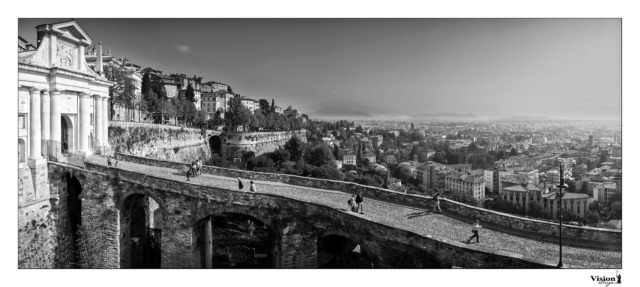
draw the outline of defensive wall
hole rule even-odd
[[[556,264],[523,256],[421,235],[391,226],[385,223],[363,218],[343,210],[269,194],[252,194],[171,180],[133,171],[129,171],[88,163],[82,168],[61,163],[49,162],[47,171],[50,193],[41,195],[45,204],[34,212],[44,219],[26,223],[28,230],[20,236],[33,241],[24,247],[32,248],[20,254],[19,268],[65,268],[75,262],[88,261],[93,268],[134,268],[148,262],[162,268],[203,268],[212,266],[212,252],[215,240],[223,231],[211,223],[216,216],[241,215],[254,221],[260,232],[252,237],[244,228],[242,234],[235,234],[235,244],[265,239],[267,266],[278,268],[311,268],[332,266],[338,258],[343,266],[363,268],[450,268],[454,266],[466,268],[554,268]],[[84,239],[91,243],[93,256],[87,256],[72,239],[73,224],[75,216],[81,216],[82,225],[88,232]],[[146,245],[144,227],[153,229],[163,252],[151,254]],[[357,243],[362,249],[358,255],[351,251]],[[336,250],[337,239],[344,243]]]
[[[209,166],[203,166],[203,173],[224,176],[233,178],[238,177],[254,180],[280,182],[307,187],[354,192],[363,192],[364,197],[375,198],[390,201],[427,207],[431,207],[433,203],[431,196],[413,195],[349,182],[320,179],[284,174],[266,173]],[[544,236],[550,235],[554,236],[558,234],[558,224],[545,221],[526,218],[468,205],[444,198],[440,200],[442,209],[462,215],[498,225],[538,233]],[[564,237],[608,243],[622,244],[622,231],[609,229],[568,225],[563,225],[562,233]],[[185,167],[185,163],[157,160],[123,154],[118,154],[123,160],[147,165],[181,169]]]
[[[279,147],[284,145],[292,136],[296,136],[306,143],[306,130],[275,132],[232,132],[212,130],[207,130],[203,135],[202,130],[193,128],[186,128],[175,126],[135,122],[109,121],[109,143],[115,153],[125,153],[145,157],[182,162],[190,162],[199,158],[206,159],[210,157],[212,152],[231,158],[240,157],[242,152],[249,151],[254,152],[256,156],[268,152],[273,152]]]
[[[306,130],[300,130],[296,131],[268,132],[251,132],[247,133],[241,132],[223,132],[219,135],[222,141],[223,150],[220,152],[230,158],[239,156],[242,152],[249,151],[254,152],[256,156],[269,152],[273,152],[279,147],[283,146],[290,138],[294,136],[298,137],[301,141],[306,143]]]
[[[199,158],[209,158],[211,154],[207,140],[207,136],[216,135],[221,131],[207,130],[206,135],[199,129],[148,123],[114,121],[109,121],[109,142],[114,152],[123,152],[140,156],[174,161],[189,162]]]

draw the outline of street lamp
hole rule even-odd
[[[559,218],[559,234],[560,238],[559,243],[559,260],[558,267],[563,267],[562,258],[562,199],[563,195],[562,188],[567,189],[568,185],[564,183],[564,171],[562,166],[560,166],[560,184],[556,186],[559,188],[559,192],[556,195],[556,199],[558,200],[559,206],[558,210]]]

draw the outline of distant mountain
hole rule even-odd
[[[448,113],[422,113],[418,114],[414,114],[410,116],[411,118],[416,119],[480,119],[479,117],[473,114],[468,114]]]
[[[343,108],[338,109],[334,108],[326,107],[309,114],[313,117],[323,117],[328,118],[326,117],[353,118],[368,118],[373,116],[369,113],[356,110],[342,109]]]
[[[309,113],[310,115],[319,116],[340,116],[361,117],[365,116],[369,117],[373,115],[390,115],[396,113],[393,110],[362,104],[350,99],[338,99],[336,100],[332,100],[324,101],[308,107]]]
[[[543,116],[530,117],[528,116],[515,116],[513,117],[506,118],[503,120],[520,121],[534,121],[547,120],[551,120],[551,118]]]

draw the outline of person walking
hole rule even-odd
[[[191,177],[192,170],[189,168],[187,171],[186,175],[187,179],[187,181],[191,181],[190,177]]]
[[[116,157],[115,165],[116,169],[118,166],[118,160]]]
[[[442,212],[442,208],[441,210],[440,205],[439,198],[440,200],[440,194],[439,192],[435,192],[437,193],[433,196],[434,206],[435,204],[434,209],[435,210],[439,212]]]
[[[250,191],[255,193],[257,190],[253,181],[250,181]]]
[[[356,197],[356,201],[357,207],[356,212],[360,211],[358,212],[362,214],[363,214],[363,203],[364,199],[362,195],[362,191],[360,191]]]
[[[193,177],[197,176],[197,166],[196,161],[194,161],[191,163],[191,167],[194,172]]]
[[[357,210],[355,200],[355,195],[352,195],[348,201],[348,204],[350,208],[351,212],[357,212]]]
[[[108,155],[107,160],[108,167],[111,167],[112,165],[110,157]]]
[[[243,184],[240,178],[238,176],[239,190],[243,190]]]
[[[198,174],[202,174],[202,170],[203,162],[200,157],[197,161],[198,170]]]
[[[477,239],[477,243],[479,243],[479,230],[482,226],[479,224],[479,220],[476,220],[476,222],[472,229],[472,231],[473,235],[467,240],[467,243],[471,243],[470,242],[474,237]]]

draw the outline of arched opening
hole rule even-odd
[[[222,139],[218,136],[214,135],[209,138],[209,146],[212,154],[216,154],[221,155]]]
[[[74,139],[73,121],[70,119],[68,115],[61,115],[61,150],[63,154],[71,153],[75,150]]]
[[[373,262],[371,258],[371,253],[366,246],[349,238],[335,234],[332,234],[323,236],[318,239],[317,254],[317,263],[318,268],[372,268],[372,264],[377,267],[377,262]]]
[[[88,135],[89,139],[88,137],[89,147],[93,150],[95,148],[95,144],[94,139],[93,132],[90,132],[89,137]]]
[[[70,234],[71,242],[70,246],[72,251],[71,262],[74,265],[78,263],[78,248],[77,243],[79,226],[82,224],[81,218],[82,214],[82,202],[79,195],[82,193],[82,186],[76,177],[68,173],[63,176],[66,183],[67,198],[66,196],[66,205],[68,220],[68,226]]]
[[[26,161],[26,144],[24,140],[25,139],[20,138],[18,139],[19,147],[19,163],[27,162]]]
[[[263,222],[251,216],[237,213],[223,213],[215,215],[208,216],[200,220],[194,225],[195,243],[195,254],[199,268],[273,268],[273,252],[275,244],[275,234],[270,227]]]
[[[146,194],[132,194],[125,199],[120,212],[120,268],[161,268],[161,237],[162,215],[158,203]]]

